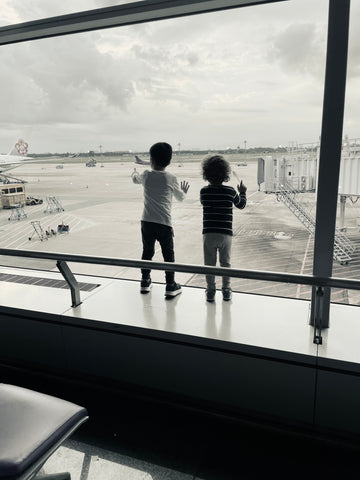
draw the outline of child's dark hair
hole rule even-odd
[[[171,145],[165,142],[158,142],[151,146],[150,151],[150,155],[153,161],[157,166],[161,167],[165,167],[169,165],[171,161],[172,155],[172,149]]]
[[[213,184],[217,184],[230,181],[231,170],[229,162],[221,155],[211,155],[203,159],[202,166],[203,179],[208,182]]]

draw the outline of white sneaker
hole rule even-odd
[[[174,282],[173,284],[169,285],[166,286],[165,295],[166,297],[171,298],[176,296],[182,293],[182,291],[181,286],[177,283]]]

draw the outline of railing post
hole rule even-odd
[[[325,295],[324,288],[320,286],[315,287],[316,293],[315,293],[314,320],[314,332],[313,343],[318,344],[322,344],[321,327],[323,319],[324,313],[324,309]]]
[[[73,274],[65,261],[57,261],[57,266],[60,272],[69,286],[71,291],[72,307],[76,307],[82,303],[80,297],[80,290],[79,285]]]

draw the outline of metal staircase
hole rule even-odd
[[[64,209],[62,205],[58,199],[54,196],[48,196],[50,197],[46,197],[47,205],[46,210],[45,208],[44,213],[62,212]]]
[[[47,240],[48,238],[40,223],[40,221],[31,221],[31,225],[32,225],[34,230],[32,234],[29,238],[30,241],[36,233],[36,235],[37,235],[40,240],[40,241]]]
[[[24,208],[20,205],[14,205],[12,208],[11,214],[9,218],[8,219],[9,221],[14,220],[21,220],[21,218],[27,218],[27,214],[24,212]]]
[[[315,232],[315,219],[304,207],[301,203],[296,200],[296,194],[300,193],[289,184],[279,185],[276,195],[278,201],[282,201],[301,222],[312,236]],[[345,234],[336,229],[334,243],[334,249],[333,258],[341,264],[346,264],[352,260],[352,255],[355,251],[355,246]]]

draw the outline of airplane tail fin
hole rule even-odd
[[[27,155],[28,151],[28,143],[22,139],[18,139],[18,140],[15,144],[11,149],[8,155],[15,156],[21,156],[23,157]]]

